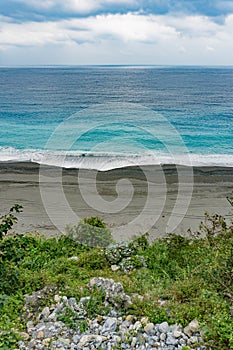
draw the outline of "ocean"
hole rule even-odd
[[[177,164],[192,166],[216,166],[233,167],[233,67],[192,67],[130,66],[83,66],[81,67],[30,67],[0,68],[0,162],[20,162],[30,161],[42,164],[62,166],[68,168],[81,168],[107,170],[132,165]]]

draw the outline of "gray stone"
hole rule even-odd
[[[124,292],[124,291],[123,287],[121,283],[116,283],[113,279],[103,278],[98,278],[96,277],[91,279],[89,283],[89,287],[92,288],[95,286],[105,291],[106,295],[105,297],[105,301],[111,304],[118,308],[127,306],[131,304],[131,298],[127,295]]]
[[[68,305],[72,308],[74,308],[77,304],[77,302],[75,298],[69,298],[68,301]]]
[[[120,327],[120,329],[125,328],[129,328],[129,327],[131,324],[131,322],[127,320],[123,321]]]
[[[64,338],[60,338],[58,339],[59,341],[60,342],[64,345],[69,345],[70,343],[70,339]]]
[[[186,345],[186,341],[182,338],[180,340],[179,338],[179,343],[181,346],[185,346]]]
[[[57,319],[57,314],[54,310],[47,318],[50,322],[51,321],[55,322]]]
[[[72,339],[75,344],[77,344],[80,340],[80,336],[76,334],[72,337],[74,338]]]
[[[91,334],[89,335],[83,335],[80,340],[78,344],[78,347],[82,349],[83,349],[83,347],[87,346],[89,343],[94,341],[95,342],[101,343],[101,342],[106,340],[108,338],[98,335]]]
[[[119,343],[121,341],[121,337],[117,335],[113,335],[112,338],[114,342]]]
[[[172,334],[170,333],[167,334],[166,343],[168,345],[176,345],[178,344],[178,340],[174,338]]]
[[[169,326],[167,322],[164,322],[160,324],[159,327],[159,331],[162,333],[167,333],[169,330]]]
[[[117,326],[117,319],[115,318],[108,318],[105,322],[102,329],[102,334],[111,333],[115,331]]]
[[[50,313],[50,311],[49,307],[45,307],[42,311],[40,315],[39,314],[39,319],[43,319],[48,317]]]
[[[89,296],[85,297],[82,297],[79,302],[80,304],[85,305],[90,301],[91,297]]]
[[[198,343],[198,337],[196,336],[191,336],[189,340],[189,341],[191,344],[195,344]]]
[[[104,350],[111,350],[114,348],[120,348],[126,350],[152,350],[156,348],[158,350],[182,350],[182,347],[187,346],[194,348],[198,343],[202,343],[202,339],[200,335],[198,322],[194,320],[186,327],[186,335],[183,331],[183,328],[179,325],[175,325],[169,326],[167,322],[159,324],[148,323],[147,317],[141,317],[141,322],[131,315],[126,316],[121,314],[116,305],[126,305],[127,297],[120,283],[115,283],[112,279],[97,278],[90,281],[90,289],[94,285],[102,289],[106,292],[105,304],[111,307],[108,316],[100,316],[91,320],[86,317],[84,306],[90,299],[90,297],[81,298],[78,305],[75,298],[60,297],[58,294],[55,298],[56,305],[44,308],[38,317],[36,312],[29,317],[29,319],[37,320],[38,324],[34,324],[31,320],[27,324],[27,334],[23,342],[18,343],[19,350],[46,349],[48,342],[50,350],[93,350],[100,347]],[[77,323],[77,330],[69,329],[62,321],[57,321],[57,317],[67,306],[74,311],[78,319],[86,321],[88,327],[84,334],[81,334]],[[198,350],[204,350],[205,346],[199,345]],[[41,318],[38,323],[39,316]]]
[[[139,345],[141,345],[141,346],[145,344],[145,340],[142,334],[139,333],[137,337]]]

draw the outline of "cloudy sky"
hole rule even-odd
[[[207,65],[233,65],[233,0],[71,0],[0,0],[0,65],[83,64],[126,64]]]

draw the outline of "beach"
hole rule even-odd
[[[23,213],[18,215],[19,221],[14,227],[15,231],[20,233],[34,231],[42,232],[48,237],[57,236],[66,231],[66,225],[75,225],[79,219],[97,215],[103,219],[111,229],[114,237],[117,241],[130,239],[134,236],[149,231],[152,239],[166,236],[169,231],[169,222],[171,215],[178,225],[172,232],[179,234],[186,235],[189,228],[193,231],[197,230],[200,223],[204,218],[204,212],[221,214],[227,218],[231,217],[231,207],[226,197],[231,195],[233,174],[233,168],[221,167],[193,167],[193,180],[189,168],[185,167],[177,171],[175,165],[138,167],[129,167],[102,172],[96,172],[92,170],[66,169],[48,166],[41,167],[35,163],[25,162],[7,163],[1,162],[0,167],[1,214],[6,213],[11,206],[17,203],[23,206]],[[181,193],[180,206],[175,207],[179,193]],[[146,200],[150,197],[149,206]],[[182,176],[178,176],[182,171]]]

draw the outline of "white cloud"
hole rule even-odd
[[[104,59],[109,58],[109,63],[121,63],[120,60],[129,57],[129,63],[141,63],[157,63],[161,61],[168,64],[177,63],[196,63],[207,62],[216,64],[216,60],[225,62],[228,57],[228,62],[233,55],[232,41],[233,33],[233,15],[228,15],[223,24],[217,24],[208,17],[200,16],[185,16],[177,17],[169,15],[160,16],[152,15],[143,15],[139,13],[129,13],[125,14],[113,14],[92,16],[85,18],[76,18],[57,21],[16,23],[10,22],[6,17],[1,17],[0,32],[0,48],[13,50],[14,47],[27,47],[26,51],[22,49],[22,57],[27,55],[27,51],[32,47],[44,48],[42,53],[50,52],[59,48],[60,52],[64,50],[64,56],[69,57],[63,63],[70,63],[74,52],[76,59],[79,52],[78,63],[107,63]]]
[[[221,30],[221,26],[213,21],[212,19],[206,16],[198,15],[193,15],[176,17],[168,15],[166,16],[161,17],[161,20],[168,25],[169,25],[175,28],[185,36],[198,37],[210,36],[215,35],[215,33]]]
[[[54,22],[45,22],[47,23],[39,22],[28,22],[23,24],[11,23],[2,23],[0,26],[0,45],[3,45],[5,48],[7,45],[12,46],[33,46],[42,45],[46,44],[51,43],[55,44],[61,40],[65,40],[67,34],[59,29],[58,23]]]
[[[165,40],[172,37],[176,37],[178,35],[175,29],[168,25],[164,25],[156,16],[145,16],[137,14],[128,13],[122,15],[118,14],[114,15],[99,15],[95,17],[90,17],[86,19],[82,19],[80,20],[76,19],[69,21],[74,27],[80,28],[89,32],[91,39],[93,35],[99,38],[109,37],[113,37],[120,40],[127,41],[148,42],[152,42],[158,40]]]
[[[177,37],[176,29],[162,23],[160,19],[153,16],[143,16],[129,13],[122,15],[118,14],[114,15],[99,15],[95,17],[91,17],[78,19],[71,19],[53,22],[28,22],[19,24],[17,23],[2,23],[0,35],[0,44],[9,45],[40,45],[50,43],[73,41],[78,41],[83,42],[87,41],[104,40],[112,38],[125,41],[152,42],[159,40],[166,40]]]

